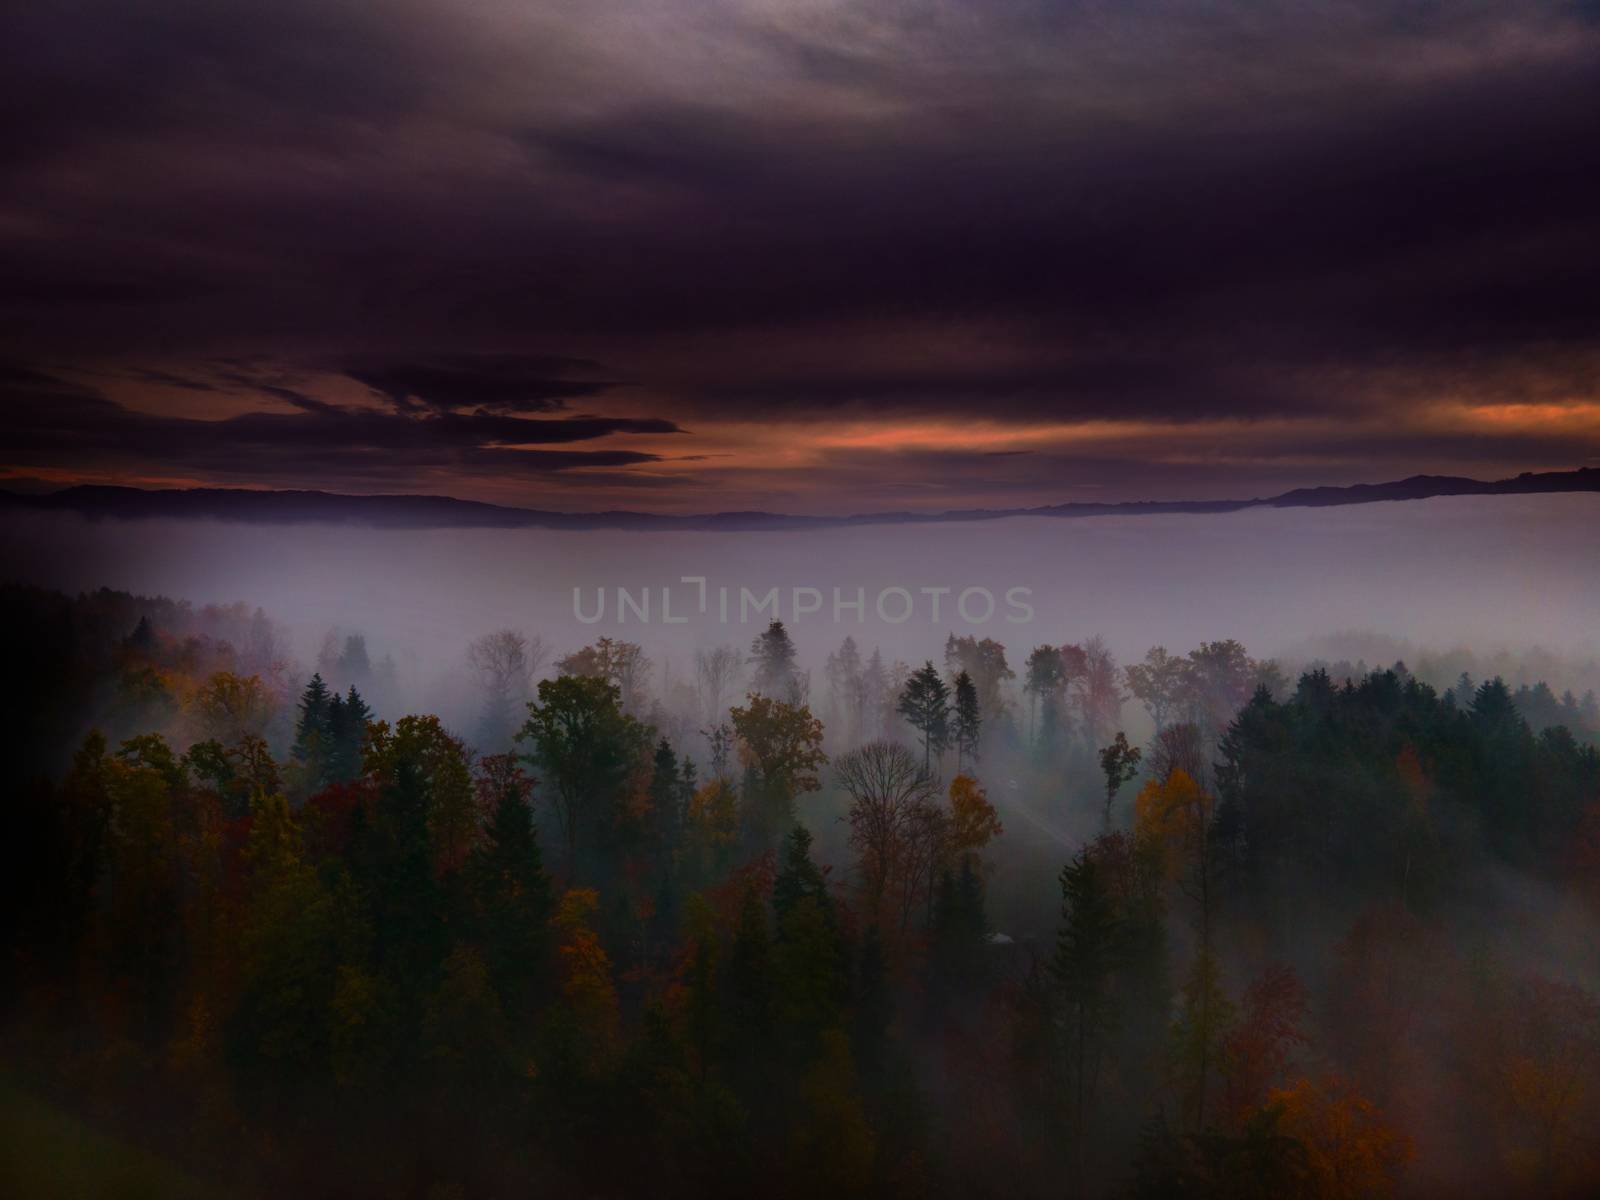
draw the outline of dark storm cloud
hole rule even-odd
[[[157,462],[165,472],[226,473],[279,481],[301,471],[331,472],[340,481],[392,478],[415,469],[454,468],[519,474],[556,472],[581,467],[621,467],[660,460],[657,454],[621,449],[545,449],[594,440],[613,434],[670,434],[680,432],[672,422],[658,419],[586,416],[531,419],[486,412],[465,413],[425,411],[420,414],[340,407],[270,386],[259,389],[296,404],[297,412],[246,412],[214,421],[153,414],[124,407],[88,387],[24,366],[0,367],[0,400],[7,412],[5,451],[9,465],[52,467],[68,455],[75,464],[95,468],[137,468]]]
[[[401,410],[432,409],[445,412],[471,407],[497,412],[547,412],[560,408],[567,399],[595,396],[615,385],[609,382],[576,380],[561,377],[564,372],[596,368],[593,362],[548,356],[484,355],[453,355],[430,361],[399,362],[345,368],[345,374],[385,395]]]
[[[757,3],[482,5],[142,1],[21,6],[2,18],[0,155],[0,339],[70,357],[211,354],[224,347],[333,364],[388,399],[392,414],[357,418],[285,385],[305,416],[250,419],[222,440],[312,448],[319,428],[406,454],[427,455],[416,430],[426,421],[444,456],[486,454],[512,432],[492,421],[560,410],[626,376],[672,416],[814,415],[848,409],[1160,420],[1381,413],[1423,402],[1481,369],[1512,399],[1531,370],[1589,388],[1600,339],[1600,42],[1591,5],[1547,4],[1046,3],[1029,0],[798,7]]]

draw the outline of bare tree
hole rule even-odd
[[[1181,770],[1203,786],[1208,777],[1204,739],[1198,726],[1189,721],[1166,725],[1156,733],[1149,747],[1148,759],[1152,777],[1162,784],[1166,783],[1175,771]]]
[[[508,741],[521,716],[521,706],[530,698],[532,683],[549,656],[538,636],[531,639],[512,629],[503,629],[482,635],[469,644],[467,655],[469,662],[478,675],[484,695],[484,705],[480,728],[480,738],[486,746],[498,748]]]
[[[1122,707],[1126,697],[1120,686],[1121,676],[1114,657],[1102,638],[1095,636],[1087,640],[1082,646],[1084,654],[1083,670],[1076,682],[1085,735],[1092,745],[1098,745],[1107,739],[1120,723]]]
[[[860,871],[870,913],[880,916],[891,887],[915,888],[925,870],[922,842],[936,821],[937,807],[933,782],[914,754],[902,745],[880,740],[867,743],[835,760],[839,784],[853,800],[847,818],[851,827],[850,840],[860,857]],[[909,913],[912,897],[902,894],[902,924]]]
[[[735,646],[718,646],[708,650],[700,650],[695,653],[696,686],[703,717],[712,727],[724,721],[731,700],[735,698],[744,668],[744,654]]]

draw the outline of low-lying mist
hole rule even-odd
[[[467,641],[487,630],[510,626],[539,636],[559,654],[607,634],[637,642],[659,661],[684,666],[697,647],[747,643],[772,615],[748,604],[741,620],[741,588],[759,601],[778,588],[779,612],[806,662],[818,663],[846,634],[909,662],[935,655],[947,632],[994,637],[1019,657],[1032,645],[1101,635],[1121,660],[1137,657],[1154,642],[1186,647],[1207,639],[1236,638],[1257,653],[1309,658],[1332,630],[1365,630],[1428,648],[1468,643],[1482,650],[1539,646],[1588,659],[1595,653],[1600,569],[1594,543],[1600,496],[1455,497],[1324,509],[1250,510],[1233,514],[1127,516],[1069,520],[1045,518],[786,532],[599,532],[467,530],[398,531],[316,524],[279,527],[198,521],[91,522],[72,516],[12,516],[0,525],[0,574],[73,592],[104,586],[207,603],[249,602],[289,628],[298,657],[309,662],[330,627],[363,632],[374,654],[391,653],[412,685],[432,686],[460,666]],[[964,621],[955,602],[966,588],[985,588],[996,602],[989,621]],[[911,615],[901,622],[882,619],[875,601],[892,587],[911,593]],[[650,591],[649,621],[630,606],[618,617],[618,588],[637,600]],[[864,612],[833,611],[835,588],[846,605],[864,590]],[[1028,589],[1031,621],[1005,595],[1013,588]],[[707,578],[707,612],[699,612],[698,585],[680,582],[685,575]],[[603,591],[604,617],[591,624],[576,619],[574,588],[584,615],[593,616]],[[897,594],[883,601],[888,617],[899,617],[906,604]],[[821,611],[794,614],[795,589],[814,589],[799,599]],[[672,624],[662,623],[661,589],[671,594]],[[717,589],[728,588],[728,622],[720,620]],[[966,614],[980,617],[987,603],[974,593]],[[927,588],[942,588],[938,620]]]

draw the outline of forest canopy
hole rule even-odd
[[[464,727],[396,707],[405,687],[391,650],[341,629],[304,665],[267,613],[103,592],[72,597],[12,586],[1,595],[13,685],[5,1023],[7,1082],[223,1194],[830,1194],[1310,1196],[1587,1193],[1600,1184],[1600,1040],[1600,767],[1595,700],[1495,678],[1428,681],[1406,668],[1272,662],[1225,639],[1120,665],[1103,640],[1020,648],[953,633],[919,665],[888,661],[852,638],[809,665],[778,621],[743,645],[699,651],[686,674],[609,635],[558,654],[534,634],[493,630],[460,649],[479,701]]]

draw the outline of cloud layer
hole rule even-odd
[[[83,1],[1,15],[0,338],[8,355],[56,384],[8,383],[9,469],[299,481],[366,489],[419,476],[448,491],[600,499],[614,487],[641,504],[837,503],[841,491],[869,506],[903,495],[959,504],[1000,492],[1069,500],[1075,487],[1247,494],[1281,482],[1337,482],[1407,470],[1568,466],[1600,455],[1600,138],[1600,11],[1590,4],[1049,3],[1039,0],[884,5],[808,2],[523,3]],[[220,364],[247,360],[249,378],[219,381]],[[975,419],[1003,433],[961,445]],[[841,447],[840,429],[877,430]]]

